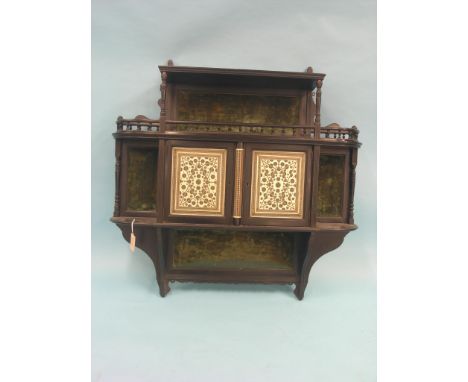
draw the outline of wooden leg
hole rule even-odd
[[[156,228],[156,248],[154,254],[152,258],[154,263],[161,297],[165,297],[170,291],[169,282],[165,276],[165,264],[164,260],[165,256],[163,248],[164,237],[163,232],[161,228]]]
[[[303,287],[302,287],[300,283],[298,283],[297,282],[296,287],[294,290],[294,294],[296,295],[297,299],[301,301],[303,299],[304,295],[304,291],[305,291]]]
[[[168,280],[164,280],[161,284],[159,284],[160,295],[161,297],[165,297],[169,292],[170,291],[169,282]]]
[[[299,300],[303,299],[309,276],[310,271],[315,262],[323,255],[335,249],[340,246],[344,239],[344,238],[349,231],[343,230],[337,231],[319,231],[311,232],[308,239],[306,254],[300,268],[300,276],[295,288],[294,293]]]
[[[161,297],[165,297],[170,290],[169,283],[165,276],[165,269],[163,247],[163,237],[161,228],[145,227],[134,226],[134,232],[136,236],[136,246],[145,252],[151,259],[155,268],[156,276],[156,280],[158,284]],[[124,238],[130,243],[131,228],[129,224],[118,224]]]

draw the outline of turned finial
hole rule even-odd
[[[123,128],[123,118],[122,116],[118,116],[116,123],[117,127],[118,130],[122,130]]]

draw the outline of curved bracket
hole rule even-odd
[[[307,251],[300,271],[299,280],[296,284],[294,292],[299,301],[303,299],[306,286],[307,286],[310,270],[317,260],[323,255],[339,247],[342,243],[349,230],[336,230],[332,231],[315,231],[310,234],[307,245]]]
[[[163,247],[163,236],[161,228],[134,226],[134,233],[136,236],[136,241],[135,245],[147,254],[153,262],[156,273],[156,278],[160,291],[160,296],[165,297],[170,290],[169,283],[165,276],[165,269]],[[117,223],[117,225],[120,229],[124,238],[128,242],[130,242],[131,229],[130,224],[121,224]]]

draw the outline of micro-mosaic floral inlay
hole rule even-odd
[[[175,147],[172,151],[172,174],[171,195],[171,214],[192,215],[224,215],[225,176],[226,166],[226,157],[227,151],[224,149],[209,149],[187,148]]]
[[[281,218],[302,218],[303,214],[303,206],[305,155],[305,152],[262,151],[253,151],[252,174],[251,216],[267,216]]]

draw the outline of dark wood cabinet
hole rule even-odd
[[[147,253],[154,263],[161,297],[170,291],[169,282],[178,281],[242,283],[287,283],[296,285],[295,295],[302,300],[311,267],[320,256],[338,247],[347,233],[354,229],[353,205],[359,130],[355,127],[345,128],[335,124],[320,126],[321,89],[325,74],[315,73],[309,67],[304,73],[174,66],[171,61],[165,66],[160,66],[161,79],[160,119],[150,119],[141,115],[131,119],[117,118],[117,131],[113,134],[116,142],[116,187],[113,222],[120,228],[126,241],[130,241],[132,222],[137,246]]]

